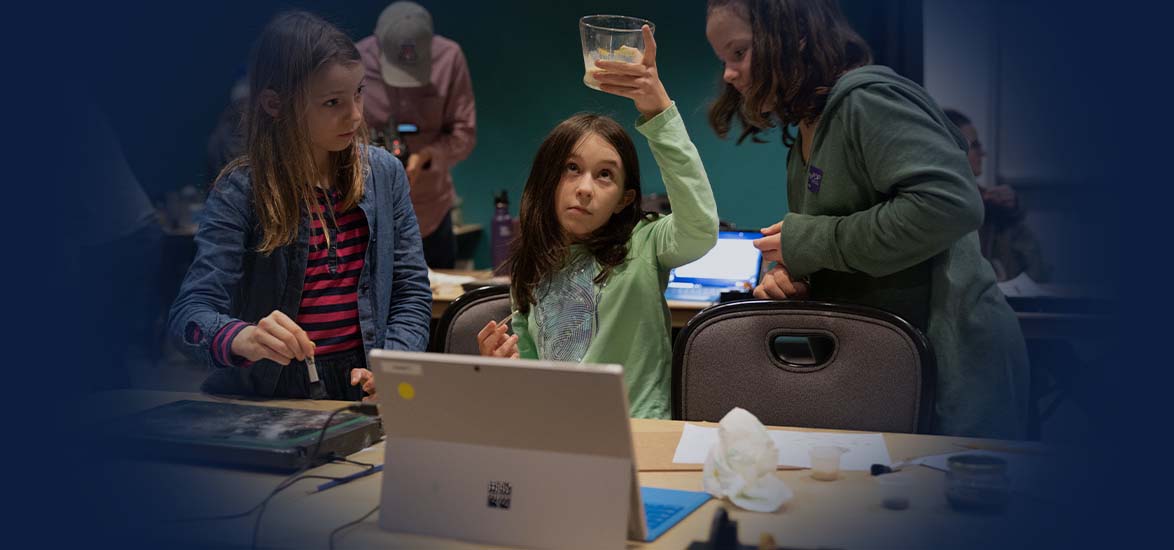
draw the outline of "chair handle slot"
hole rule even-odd
[[[835,341],[831,336],[822,334],[777,333],[772,335],[770,348],[776,359],[790,366],[800,368],[817,368],[823,366],[834,356],[835,346]]]

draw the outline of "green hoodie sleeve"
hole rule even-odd
[[[650,242],[655,249],[658,263],[663,269],[671,269],[691,262],[703,256],[717,243],[718,219],[716,204],[708,178],[695,145],[691,141],[675,102],[668,109],[648,120],[639,120],[635,128],[647,138],[654,158],[661,172],[673,213],[654,222],[650,228]]]
[[[818,216],[790,213],[785,216],[781,232],[781,248],[784,261],[794,277],[802,277],[820,270],[864,273],[877,278],[901,271],[941,253],[960,238],[982,226],[983,205],[962,145],[935,113],[936,109],[897,86],[881,84],[858,88],[843,100],[842,112],[833,118],[827,131],[839,133],[844,146],[854,150],[860,163],[853,172],[885,199],[870,208],[843,216]]]

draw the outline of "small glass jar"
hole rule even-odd
[[[912,479],[905,473],[898,472],[875,476],[875,480],[881,497],[881,505],[885,508],[893,510],[903,510],[909,507],[912,495],[913,484]]]
[[[1005,460],[996,456],[973,454],[963,454],[950,457],[947,461],[948,466],[947,479],[947,499],[954,508],[961,511],[976,512],[1000,512],[1006,508],[1010,493],[1010,480],[1007,473],[1008,468]]]

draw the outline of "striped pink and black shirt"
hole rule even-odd
[[[295,321],[316,345],[315,355],[322,355],[359,348],[363,345],[358,317],[357,290],[359,277],[363,268],[369,240],[369,228],[363,211],[356,206],[346,211],[341,211],[341,193],[330,191],[330,202],[334,207],[334,220],[326,211],[327,203],[324,191],[318,190],[318,215],[311,216],[308,257],[299,310]],[[248,325],[243,322],[233,322],[222,328],[214,338],[212,348],[215,359],[222,364],[247,366],[248,362],[231,354],[231,340]],[[331,234],[333,258],[323,233],[322,221],[326,222]],[[336,267],[334,274],[330,268],[332,262]]]
[[[326,211],[325,193],[319,190],[318,197],[321,218],[312,215],[307,266],[298,315],[295,322],[307,332],[308,336],[317,346],[314,354],[322,355],[359,348],[363,346],[358,318],[357,291],[359,278],[362,271],[369,240],[369,230],[365,215],[357,206],[343,212],[339,203],[343,196],[335,191],[330,191],[330,202],[334,207],[334,220]],[[331,244],[335,251],[333,263],[323,232],[322,221],[326,222],[331,232]],[[336,273],[329,270],[332,262],[336,267]]]

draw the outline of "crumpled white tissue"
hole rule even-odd
[[[793,497],[791,489],[775,475],[778,461],[778,449],[762,424],[754,415],[743,409],[735,407],[720,422],[718,431],[719,439],[710,449],[703,467],[703,487],[709,493],[719,498],[726,497],[737,506],[747,510],[761,512],[774,512]]]

